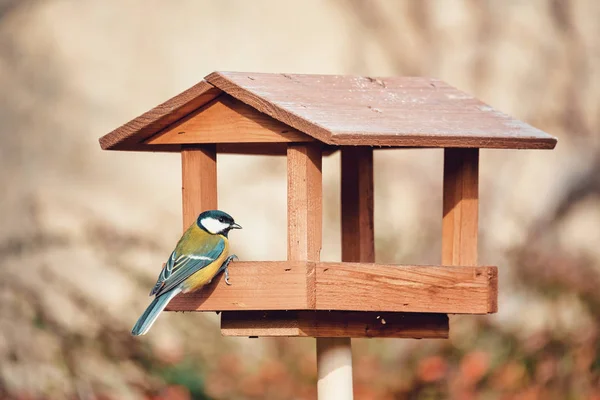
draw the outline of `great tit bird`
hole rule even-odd
[[[132,335],[145,335],[171,299],[181,292],[187,293],[196,290],[209,283],[218,273],[225,271],[225,281],[229,286],[228,264],[237,257],[233,255],[229,256],[228,234],[231,229],[242,229],[229,214],[218,210],[209,210],[201,213],[196,220],[186,231],[177,244],[159,275],[157,282],[151,291],[150,296],[155,295],[155,298],[140,317],[132,329]]]

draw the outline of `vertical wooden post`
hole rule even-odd
[[[341,149],[341,195],[342,261],[349,262],[375,262],[373,211],[374,207],[373,182],[373,149],[368,147],[346,147]],[[351,338],[323,338],[317,340],[318,384],[318,395],[320,399],[340,399],[347,400],[353,398],[352,365]]]
[[[183,214],[183,227],[184,231],[195,221],[200,212],[211,209],[217,209],[217,182],[216,149],[216,145],[204,145],[200,146],[186,147],[182,149],[182,192]]]
[[[446,265],[477,266],[478,240],[478,177],[479,149],[447,148],[444,154],[443,214],[442,235],[442,264]]]
[[[288,178],[288,261],[296,260],[319,261],[322,242],[322,152],[318,144],[289,144],[287,148]],[[344,368],[352,362],[347,360],[347,353],[343,345],[340,353],[336,340],[347,340],[341,339],[317,338],[318,395],[319,399],[345,399],[349,397],[340,397],[340,391],[345,392],[350,387],[350,399],[352,393],[351,366],[349,374]],[[340,370],[344,382],[340,382]],[[346,382],[348,374],[351,379]],[[339,384],[344,384],[340,389]]]
[[[374,194],[373,171],[373,149],[368,147],[343,147],[341,151],[341,192],[342,258],[343,262],[352,262],[375,263],[374,231]]]
[[[288,188],[288,261],[319,261],[322,244],[322,154],[320,146],[315,144],[289,144],[287,148]]]

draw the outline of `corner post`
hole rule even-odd
[[[184,147],[181,152],[182,162],[182,187],[183,227],[184,231],[194,222],[201,211],[217,208],[217,178],[216,149],[216,145],[203,145],[201,146],[194,146]]]
[[[341,214],[342,262],[375,263],[374,229],[374,190],[373,167],[373,149],[369,147],[349,147],[342,147],[341,154]]]
[[[443,212],[442,235],[442,265],[476,266],[478,261],[478,186],[479,148],[446,148],[444,154]]]

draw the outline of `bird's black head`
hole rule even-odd
[[[231,229],[241,229],[241,225],[238,225],[230,215],[220,210],[209,210],[200,214],[197,219],[197,225],[202,229],[211,234],[220,234],[226,237]]]

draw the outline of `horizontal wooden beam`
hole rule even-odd
[[[315,139],[269,116],[258,111],[226,94],[222,94],[207,104],[144,141],[148,145],[223,143],[277,143],[300,142],[311,142]]]
[[[272,262],[234,262],[229,266],[231,286],[226,286],[221,275],[213,282],[197,292],[179,295],[167,306],[170,311],[253,311],[276,310],[342,310],[353,311],[476,314],[492,313],[497,311],[497,267],[404,266],[357,263],[329,262],[276,261]]]
[[[407,312],[418,312],[464,314],[484,314],[496,312],[497,284],[497,267],[403,266],[356,263],[319,263],[316,269],[316,309],[325,310],[384,311]]]
[[[287,153],[287,143],[269,142],[267,143],[217,143],[216,145],[217,153],[222,154],[253,155],[280,156],[285,156]],[[144,144],[143,147],[131,149],[137,151],[164,152],[180,152],[191,145],[173,144],[149,145]],[[323,155],[328,156],[333,154],[339,149],[334,146],[323,146]]]
[[[270,142],[272,143],[221,143],[217,144],[217,149],[218,153],[223,154],[255,155],[267,155],[282,156],[286,155],[287,147],[285,143]]]
[[[252,311],[240,313],[224,313],[221,322],[221,333],[226,336],[245,336],[268,337],[292,336],[307,337],[340,337],[363,338],[385,337],[402,338],[448,338],[448,316],[441,314],[353,312],[297,311]]]
[[[314,305],[309,304],[307,294],[314,292],[314,263],[281,261],[249,262],[236,262],[231,263],[229,267],[231,285],[226,285],[222,275],[218,276],[212,283],[195,292],[180,295],[174,298],[167,307],[167,311],[221,311],[307,309],[312,309]]]

